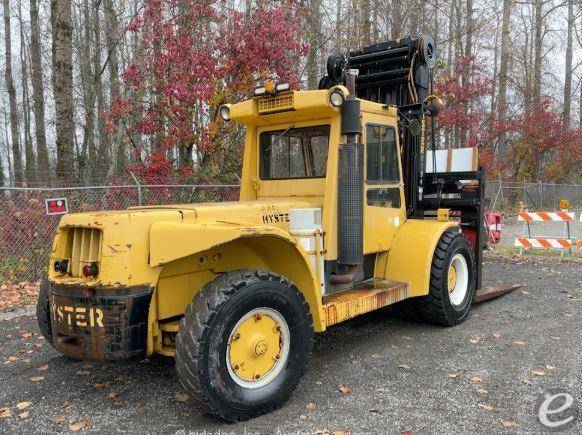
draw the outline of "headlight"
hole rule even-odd
[[[227,106],[221,106],[219,110],[220,114],[223,120],[227,121],[230,120],[230,108]]]
[[[280,83],[282,84],[277,84],[275,89],[277,93],[278,92],[285,92],[290,90],[291,89],[289,83]]]
[[[261,86],[254,88],[253,94],[255,95],[253,96],[259,96],[264,95],[267,91],[267,90],[265,86]]]
[[[343,105],[345,98],[344,93],[339,90],[335,90],[330,93],[329,98],[330,104],[335,107],[340,107]]]

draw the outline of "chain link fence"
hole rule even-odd
[[[582,208],[582,184],[527,183],[518,182],[496,181],[488,181],[486,184],[486,197],[489,202],[488,209],[496,211],[518,211],[520,201],[529,211],[550,211],[559,209],[560,200],[565,199],[569,201],[571,209],[578,209]]]
[[[60,216],[47,214],[45,200],[49,199],[66,198],[69,213],[108,210],[118,210],[136,206],[231,201],[239,200],[239,186],[232,185],[129,185],[53,188],[8,188],[0,187],[0,285],[5,282],[35,281],[44,274],[48,263],[48,255]]]
[[[47,264],[48,255],[60,216],[46,214],[45,199],[66,198],[70,213],[105,210],[118,210],[133,206],[196,203],[206,202],[237,201],[239,194],[239,185],[143,185],[135,184],[85,187],[37,188],[0,188],[0,285],[5,282],[33,281],[44,275]],[[582,209],[582,185],[535,183],[524,183],[489,181],[485,188],[490,210],[517,211],[520,200],[531,211],[556,210],[561,199],[569,199],[571,209]]]

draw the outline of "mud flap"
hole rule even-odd
[[[118,289],[91,289],[75,286],[51,286],[50,295],[50,310],[52,331],[55,348],[65,355],[76,359],[100,361],[112,361],[146,356],[147,328],[148,313],[153,288],[143,286]]]

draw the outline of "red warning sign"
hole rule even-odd
[[[66,198],[55,198],[53,199],[45,199],[45,203],[47,215],[57,215],[64,214],[68,213],[68,206]]]

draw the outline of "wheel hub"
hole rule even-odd
[[[456,284],[457,278],[457,274],[455,266],[453,263],[450,264],[448,275],[448,289],[449,293],[453,292],[454,289]]]
[[[252,310],[236,324],[231,333],[227,353],[227,364],[235,382],[250,388],[261,385],[256,385],[262,381],[269,382],[268,376],[274,372],[282,362],[281,357],[285,342],[289,338],[284,336],[284,332],[288,330],[287,324],[282,329],[281,324],[284,320],[277,311],[266,308]]]

